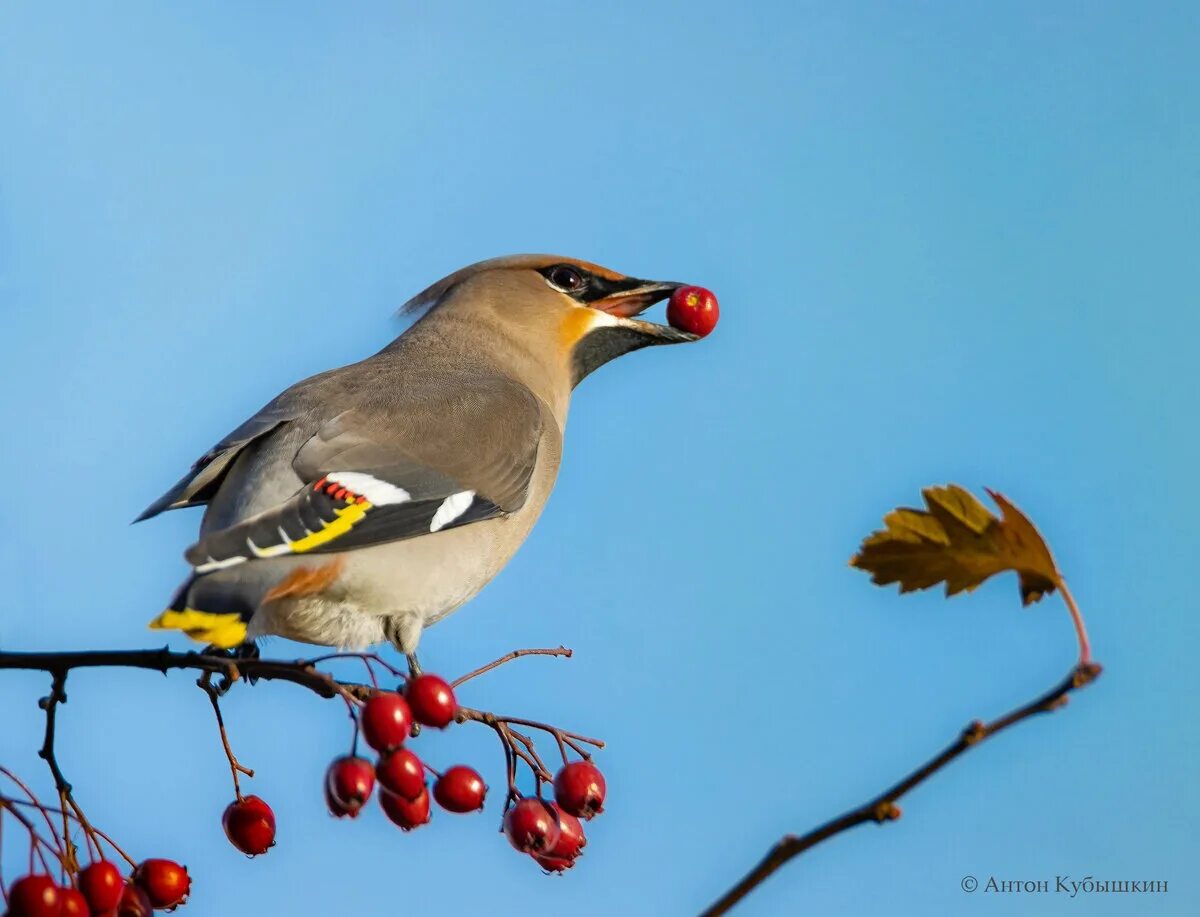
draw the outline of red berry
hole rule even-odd
[[[504,818],[504,830],[512,846],[521,853],[547,854],[559,840],[560,830],[555,812],[541,799],[534,797],[521,798],[509,811]]]
[[[564,812],[587,820],[602,812],[606,791],[605,780],[599,769],[589,761],[576,761],[565,765],[554,778],[555,799]]]
[[[556,803],[549,803],[558,820],[560,830],[559,839],[547,855],[554,858],[573,860],[579,856],[587,842],[582,823],[574,816],[564,811]]]
[[[542,868],[548,872],[561,873],[568,869],[572,868],[575,864],[574,858],[565,858],[550,856],[544,856],[536,855],[532,857]]]
[[[125,883],[117,866],[107,860],[98,860],[83,869],[77,877],[78,887],[93,911],[104,911],[116,908],[120,902]]]
[[[719,317],[719,309],[717,299],[711,291],[699,286],[687,286],[676,289],[671,295],[667,310],[667,318],[670,325],[678,329],[703,337],[708,335],[716,327]]]
[[[389,819],[395,824],[406,831],[412,830],[430,821],[431,812],[429,792],[422,792],[415,800],[409,800],[384,790],[379,797],[381,806]]]
[[[69,887],[60,888],[61,903],[59,913],[60,917],[88,917],[92,912],[87,900],[79,890]]]
[[[337,818],[342,818],[348,816],[354,817],[350,811],[346,809],[332,794],[328,785],[328,781],[325,781],[323,788],[324,796],[327,807],[330,813]]]
[[[15,881],[8,891],[8,917],[59,917],[63,894],[61,890],[48,875],[27,875]]]
[[[418,722],[431,727],[443,728],[453,721],[457,709],[457,705],[453,690],[448,682],[436,675],[430,674],[423,674],[409,680],[406,690],[406,696],[415,718]]]
[[[369,760],[360,757],[348,756],[334,760],[327,772],[326,783],[327,793],[337,802],[340,814],[355,818],[372,793],[375,781],[375,769]]]
[[[151,900],[145,891],[137,885],[131,884],[125,886],[117,911],[117,917],[152,917],[153,907]]]
[[[565,812],[555,803],[549,803],[557,818],[560,830],[559,839],[549,851],[541,855],[534,855],[535,861],[547,872],[561,873],[573,867],[587,841],[582,824],[576,817]]]
[[[159,909],[171,908],[184,902],[190,890],[190,878],[185,867],[166,859],[146,859],[133,871],[133,881],[142,888],[154,908]]]
[[[440,806],[451,812],[460,813],[474,812],[483,808],[486,788],[480,775],[472,768],[462,765],[455,765],[444,772],[434,785],[434,797]]]
[[[418,756],[408,749],[396,749],[380,757],[376,767],[376,774],[380,784],[387,791],[407,800],[416,800],[426,789],[424,767]]]
[[[222,823],[227,837],[236,848],[247,855],[254,856],[264,853],[275,844],[276,822],[274,814],[270,806],[257,796],[252,795],[230,803],[223,814]]]
[[[408,737],[412,726],[413,716],[408,703],[403,696],[392,692],[379,692],[371,696],[365,703],[361,713],[362,732],[367,743],[376,751],[383,752],[403,744]]]

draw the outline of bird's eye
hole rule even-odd
[[[580,272],[574,268],[566,265],[558,265],[551,270],[547,276],[552,285],[564,292],[573,293],[582,288],[584,284],[584,279]]]

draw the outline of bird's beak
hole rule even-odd
[[[641,313],[654,304],[670,296],[673,291],[683,285],[679,283],[635,280],[630,287],[613,291],[602,298],[588,303],[591,307],[618,317],[631,318]]]
[[[649,343],[679,343],[695,341],[698,336],[664,325],[635,318],[652,305],[668,297],[684,283],[633,280],[628,288],[615,290],[602,298],[587,303],[591,307],[614,317],[620,326],[654,339]]]

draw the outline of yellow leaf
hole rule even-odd
[[[1001,494],[987,491],[1002,511],[999,519],[968,491],[954,484],[943,487],[929,487],[922,492],[927,509],[898,508],[884,517],[884,528],[869,535],[849,563],[872,574],[872,581],[880,586],[898,582],[902,593],[945,583],[946,595],[973,590],[991,576],[1009,570],[1017,572],[1023,604],[1028,605],[1055,589],[1061,577],[1048,547],[1030,520]]]

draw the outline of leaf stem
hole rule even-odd
[[[1091,660],[1091,648],[1085,624],[1080,610],[1064,579],[1059,577],[1057,586],[1072,618],[1080,650],[1079,662],[1081,666],[1089,664]]]

